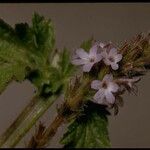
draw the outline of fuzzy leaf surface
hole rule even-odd
[[[110,147],[110,143],[108,135],[108,131],[107,129],[108,123],[107,116],[109,113],[105,108],[104,106],[98,105],[91,102],[89,102],[88,105],[88,107],[84,109],[83,115],[78,118],[71,123],[68,128],[68,130],[64,135],[60,142],[60,143],[66,145],[63,147],[68,148],[106,148]]]

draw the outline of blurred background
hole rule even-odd
[[[80,45],[82,41],[86,40],[93,36],[95,40],[107,41],[111,41],[118,45],[126,40],[130,39],[138,33],[150,31],[150,3],[89,3],[69,3],[56,3],[24,4],[4,4],[0,3],[0,18],[4,19],[8,23],[13,26],[15,23],[26,22],[30,24],[31,22],[32,15],[35,11],[47,18],[51,18],[55,27],[56,39],[56,47],[61,50],[65,46],[72,51]],[[144,147],[142,148],[150,147],[150,84],[150,72],[138,83],[138,92],[137,96],[133,95],[124,95],[125,104],[117,116],[109,116],[109,131],[111,143],[113,148],[137,148]],[[20,83],[12,82],[0,97],[0,135],[8,127],[29,101],[34,96],[34,87],[27,81]],[[59,101],[52,108],[52,110],[48,110],[41,120],[45,124],[49,123],[56,115],[55,109]],[[58,132],[50,143],[49,147],[61,147],[58,140],[65,130],[66,126],[59,128]],[[35,130],[35,125],[27,136],[21,141],[17,147],[24,147]]]

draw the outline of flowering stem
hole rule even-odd
[[[45,99],[40,97],[36,97],[36,99],[31,101],[30,103],[21,114],[15,121],[7,131],[2,135],[1,140],[2,138],[0,147],[8,148],[13,147],[17,146],[16,145],[29,130],[36,122],[44,113],[52,104],[58,97],[59,96],[54,95],[49,98],[50,99]],[[27,110],[27,112],[24,111]]]
[[[60,109],[61,110],[58,114],[54,120],[47,128],[44,133],[42,137],[43,138],[37,141],[33,141],[36,142],[36,145],[35,147],[35,143],[34,144],[34,146],[32,146],[31,142],[32,138],[29,142],[28,147],[32,148],[34,147],[35,148],[39,148],[45,146],[46,143],[54,136],[57,131],[57,130],[61,125],[64,121],[64,120],[68,119],[73,112],[72,113],[68,115],[66,112],[66,108],[67,108],[71,109],[67,112],[72,112],[70,111],[79,109],[80,105],[79,105],[83,100],[85,92],[87,92],[89,90],[89,86],[91,82],[91,78],[87,77],[88,78],[85,78],[81,85],[77,90],[76,92],[75,90],[76,94],[76,95],[72,97],[68,97],[70,98],[68,100],[67,98],[64,104]]]

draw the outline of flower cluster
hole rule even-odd
[[[83,68],[83,72],[90,72],[92,68],[94,65],[95,64],[103,62],[106,66],[111,66],[109,67],[113,70],[117,70],[119,68],[118,61],[119,63],[122,59],[122,54],[119,54],[116,48],[111,44],[106,44],[101,42],[97,42],[90,48],[89,52],[88,52],[81,48],[76,50],[76,54],[72,62],[75,65],[81,65]],[[132,89],[134,83],[138,81],[140,79],[138,78],[133,78],[131,79],[127,78],[113,79],[113,75],[110,73],[108,74],[106,74],[102,80],[103,81],[97,80],[95,80],[91,82],[91,88],[97,91],[93,97],[93,101],[97,103],[107,105],[114,104],[115,102],[115,100],[120,91],[122,91],[126,89]]]
[[[89,72],[93,66],[95,64],[103,60],[105,64],[109,66],[110,65],[113,70],[117,70],[119,68],[117,63],[122,59],[122,55],[117,53],[117,49],[115,47],[107,48],[107,44],[101,43],[97,43],[93,45],[89,51],[89,53],[85,51],[85,50],[81,48],[76,50],[76,55],[74,59],[72,61],[73,64],[78,65],[82,65],[83,67],[83,71],[85,72]]]

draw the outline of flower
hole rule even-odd
[[[101,42],[100,42],[98,46],[102,48],[103,48],[107,45],[105,44]]]
[[[103,49],[107,44],[99,41],[94,43],[96,44],[95,45],[99,46],[97,47]]]
[[[96,80],[92,81],[91,86],[92,89],[98,90],[94,96],[95,97],[93,97],[96,102],[100,104],[107,104],[105,103],[113,104],[115,102],[115,98],[113,94],[114,93],[118,91],[119,87],[114,81],[113,83],[113,76],[110,74],[106,74],[108,75],[105,75],[102,81]]]
[[[117,63],[122,59],[122,55],[121,54],[117,54],[117,49],[116,48],[112,48],[108,51],[106,50],[101,53],[105,64],[107,65],[111,65],[111,66],[113,70],[117,70],[119,67]]]
[[[81,48],[76,50],[76,55],[75,57],[72,61],[73,64],[76,65],[82,65],[83,67],[83,71],[85,72],[89,72],[94,64],[100,61],[101,61],[102,57],[100,53],[97,52],[98,47],[96,46],[98,45],[93,45],[89,51],[89,53],[85,51],[85,50]]]

